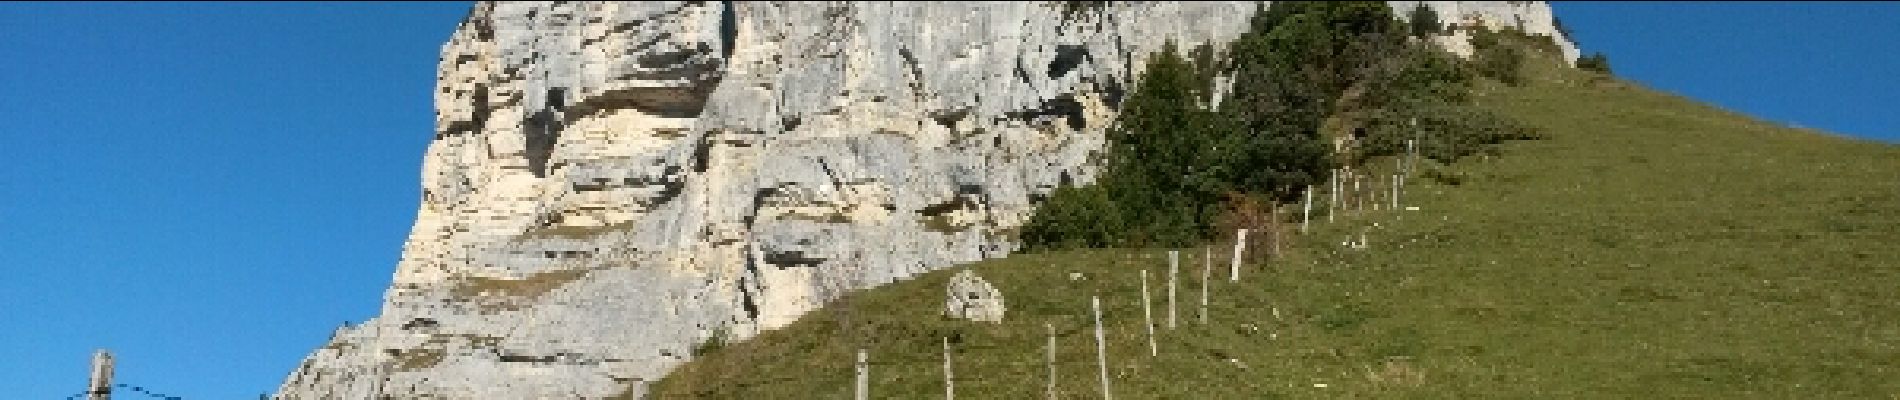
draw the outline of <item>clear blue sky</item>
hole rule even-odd
[[[1553,7],[1585,52],[1604,51],[1617,74],[1657,89],[1704,101],[1770,121],[1895,143],[1900,138],[1900,88],[1900,2],[1555,2]]]
[[[144,3],[76,4],[0,3],[0,172],[0,398],[55,399],[83,390],[90,350],[109,347],[119,355],[118,380],[190,399],[238,399],[272,391],[285,375],[342,321],[360,321],[375,314],[417,206],[420,157],[432,133],[432,81],[439,47],[469,7],[460,2],[407,4]],[[1605,51],[1619,74],[1656,87],[1770,119],[1852,135],[1900,142],[1900,51],[1900,4],[1805,4],[1559,3],[1556,10],[1587,51]]]
[[[376,313],[419,201],[420,159],[433,131],[432,91],[439,48],[469,9],[468,3],[334,4],[223,3],[8,3],[0,3],[0,171],[0,399],[60,399],[84,389],[90,350],[101,346],[117,352],[119,381],[190,399],[249,399],[273,390],[296,364],[344,320],[360,321]]]

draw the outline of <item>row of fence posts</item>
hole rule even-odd
[[[1104,399],[1113,399],[1106,352],[1106,334],[1102,321],[1101,296],[1091,296],[1091,306],[1100,390]],[[1348,170],[1343,181],[1339,170],[1330,178],[1326,215],[1329,223],[1342,205],[1341,192],[1350,183],[1354,196],[1349,200],[1357,203],[1353,209],[1364,210],[1368,196],[1361,190],[1362,178]],[[1179,251],[1170,250],[1168,254],[1168,267],[1166,301],[1167,305],[1165,325],[1170,330],[1177,328],[1177,295],[1179,271]],[[1148,268],[1140,271],[1143,316],[1150,356],[1156,358],[1159,354],[1152,309]],[[1398,160],[1400,174],[1394,174],[1389,182],[1391,192],[1389,198],[1391,210],[1399,210],[1399,199],[1405,176],[1414,170],[1417,158],[1415,140],[1407,140],[1408,159]],[[1056,397],[1056,331],[1052,324],[1044,323],[1047,336],[1045,358],[1047,378],[1046,396],[1052,399]],[[1209,287],[1212,265],[1212,246],[1204,246],[1198,314],[1199,324],[1208,324]],[[1230,265],[1229,282],[1239,282],[1241,263],[1244,259],[1249,229],[1237,229]],[[855,399],[865,400],[869,398],[868,350],[859,349],[857,353]],[[947,337],[942,339],[943,358],[944,390],[946,399],[954,399],[955,391],[951,344]],[[1314,194],[1309,186],[1302,203],[1300,233],[1309,232],[1312,217]],[[1371,204],[1376,208],[1382,203],[1374,199]]]
[[[1106,334],[1102,319],[1101,301],[1099,296],[1091,296],[1091,302],[1100,389],[1105,399],[1113,399],[1106,352]],[[1170,250],[1168,254],[1167,311],[1165,325],[1170,330],[1178,327],[1177,299],[1179,268],[1179,251]],[[1151,357],[1158,357],[1158,344],[1153,317],[1148,275],[1148,269],[1140,270],[1144,322]],[[1056,331],[1052,324],[1044,323],[1047,334],[1045,360],[1048,375],[1046,393],[1049,398],[1056,397]],[[856,354],[854,399],[865,400],[869,399],[869,359],[868,350],[860,348]],[[947,337],[942,339],[944,386],[945,399],[954,399],[955,395],[952,349]],[[1204,264],[1200,297],[1199,320],[1202,325],[1207,324],[1207,310],[1209,302],[1208,286],[1212,263],[1210,246],[1204,249]],[[1235,257],[1244,257],[1245,246],[1243,242],[1236,244]],[[1237,268],[1229,278],[1238,282]]]

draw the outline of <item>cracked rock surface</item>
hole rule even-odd
[[[1115,110],[1149,55],[1171,40],[1187,49],[1204,42],[1220,47],[1244,31],[1255,2],[1112,3],[1096,10],[1068,14],[1056,3],[993,2],[893,3],[633,2],[625,3],[478,3],[442,49],[436,86],[437,128],[423,160],[423,201],[378,317],[339,329],[288,376],[277,396],[292,399],[446,398],[455,399],[596,398],[643,394],[645,385],[689,358],[693,346],[723,333],[740,340],[785,324],[841,295],[952,265],[1006,255],[1016,248],[1012,232],[1027,220],[1041,197],[1060,185],[1089,183]],[[1429,3],[1522,18],[1551,32],[1548,5]]]

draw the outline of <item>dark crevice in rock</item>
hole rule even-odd
[[[611,110],[632,109],[651,115],[666,118],[696,118],[703,110],[706,93],[701,93],[707,89],[691,88],[663,87],[665,88],[631,88],[612,90],[592,96],[572,107],[565,115],[567,122],[572,122],[582,117],[595,116]]]
[[[683,192],[684,183],[679,181],[676,177],[675,172],[678,167],[669,167],[668,177],[666,182],[662,184],[661,191],[648,200],[641,202],[649,208],[669,203]]]
[[[782,118],[783,132],[788,132],[795,131],[802,123],[802,119],[795,115],[789,115]]]
[[[1114,109],[1118,109],[1126,94],[1125,88],[1121,83],[1114,80],[1107,80],[1102,82],[1098,82],[1096,86],[1097,91],[1104,95],[1104,100],[1109,107]]]
[[[751,256],[756,243],[747,243],[745,249],[746,256],[744,264],[745,274],[738,279],[738,291],[741,296],[741,305],[748,318],[755,321],[759,318],[760,313],[754,291],[747,283],[755,282],[760,273],[756,259]]]
[[[401,330],[412,330],[420,328],[433,328],[439,325],[438,321],[428,318],[414,318],[401,326]]]
[[[467,120],[451,121],[435,139],[441,139],[445,137],[467,134],[478,132],[484,128],[491,114],[491,110],[488,103],[489,95],[487,85],[477,85],[473,88],[473,93],[470,97],[471,117]]]
[[[772,265],[780,269],[785,269],[795,267],[815,267],[828,260],[826,258],[814,257],[807,257],[803,251],[775,251],[764,254],[764,263]]]
[[[729,59],[734,51],[734,47],[736,43],[737,30],[736,17],[733,2],[729,1],[720,1],[720,25],[719,29],[721,41],[721,59]]]
[[[1048,78],[1053,79],[1063,76],[1079,67],[1085,61],[1089,61],[1091,57],[1086,47],[1078,45],[1065,45],[1057,45],[1055,56],[1049,65]]]
[[[899,48],[898,53],[906,68],[905,71],[908,73],[909,85],[916,97],[921,100],[924,95],[923,80],[923,74],[920,68],[920,64],[912,52],[907,48]]]
[[[546,99],[546,104],[539,110],[531,114],[524,123],[525,149],[530,171],[539,179],[547,176],[547,161],[551,156],[560,135],[566,124],[561,122],[560,115],[563,104],[564,88],[549,88]]]
[[[777,194],[779,190],[777,187],[768,187],[766,188],[761,188],[754,192],[754,196],[751,202],[752,208],[748,214],[744,216],[744,224],[750,226],[754,224],[758,215],[759,211],[765,200]]]
[[[972,112],[967,108],[959,108],[955,109],[933,111],[929,115],[936,123],[949,129],[954,130],[957,123],[968,116]]]
[[[958,191],[950,200],[925,206],[917,211],[920,215],[927,217],[941,216],[956,210],[973,208],[975,204],[970,198],[983,196],[985,191],[978,185],[960,185]]]
[[[1083,129],[1086,125],[1086,121],[1081,104],[1069,94],[1064,94],[1055,98],[1042,101],[1036,109],[1025,110],[1006,113],[1009,118],[1024,121],[1034,121],[1040,119],[1058,117],[1067,117],[1068,125],[1071,129],[1078,130]]]
[[[714,132],[707,132],[701,136],[694,146],[692,160],[694,173],[701,173],[706,172],[709,167],[710,161],[710,151],[714,143],[712,139]]]

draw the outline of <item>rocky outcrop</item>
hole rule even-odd
[[[423,201],[379,317],[341,329],[287,378],[278,395],[292,399],[437,398],[594,398],[642,394],[644,385],[689,358],[693,346],[723,333],[742,339],[784,324],[848,291],[877,286],[950,265],[1009,254],[1013,230],[1027,219],[1041,197],[1059,185],[1089,182],[1115,108],[1150,54],[1167,42],[1221,45],[1243,32],[1254,2],[1124,3],[762,3],[748,2],[508,3],[478,3],[441,51],[436,132],[422,166]]]
[[[1409,18],[1409,12],[1422,3],[1433,10],[1441,22],[1451,28],[1445,35],[1434,38],[1434,42],[1455,54],[1468,57],[1475,52],[1470,41],[1471,37],[1470,28],[1482,26],[1492,29],[1513,28],[1532,35],[1552,37],[1562,53],[1563,59],[1573,63],[1580,55],[1575,43],[1558,28],[1556,18],[1548,3],[1539,1],[1389,1],[1398,18]]]

